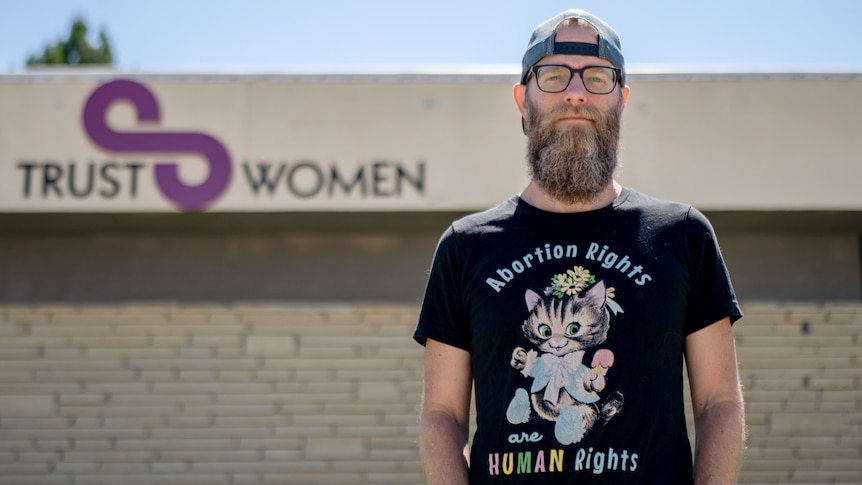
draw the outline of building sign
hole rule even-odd
[[[449,211],[481,210],[503,201],[526,187],[525,139],[511,92],[518,72],[512,74],[168,75],[123,75],[79,70],[0,75],[0,213],[79,212],[134,212]],[[862,113],[851,100],[862,99],[862,74],[710,75],[633,75],[630,80],[632,90],[623,117],[620,183],[661,198],[688,202],[703,210],[858,210],[862,203],[858,182],[862,176],[862,137],[856,136]],[[807,95],[814,85],[821,94],[814,114],[808,105],[786,103]]]
[[[488,185],[482,180],[481,157],[474,156],[463,138],[471,136],[468,119],[458,120],[459,105],[447,102],[452,86],[446,84],[324,83],[296,82],[273,83],[225,82],[219,79],[154,81],[126,78],[105,79],[89,84],[73,79],[65,83],[0,83],[0,212],[277,211],[308,210],[410,210],[482,208],[509,196],[522,182],[516,167],[514,182],[506,192],[482,194]],[[492,157],[499,143],[473,138],[469,139]],[[513,138],[515,151],[507,156],[517,161],[521,156],[520,137]]]

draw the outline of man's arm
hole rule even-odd
[[[695,483],[699,485],[712,484],[736,484],[744,441],[744,411],[742,394],[740,389],[734,340],[729,319],[725,318],[705,328],[693,333],[686,338],[686,358],[696,430],[694,472]]]
[[[469,413],[472,383],[472,373],[469,353],[461,349],[428,339],[426,345],[424,363],[424,392],[421,416],[421,448],[427,481],[429,485],[442,484],[468,484],[468,453]]]

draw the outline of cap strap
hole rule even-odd
[[[581,55],[599,57],[599,48],[598,44],[577,42],[555,42],[553,53],[556,54]]]

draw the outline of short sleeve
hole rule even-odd
[[[418,323],[413,335],[416,341],[424,346],[428,338],[469,351],[471,346],[470,342],[469,321],[462,294],[462,264],[458,248],[458,238],[454,228],[450,226],[442,236],[437,246],[423,299]]]
[[[690,208],[687,220],[686,240],[689,257],[691,279],[689,283],[690,288],[686,313],[686,336],[727,317],[732,323],[736,322],[742,315],[714,230],[705,216],[696,209]]]

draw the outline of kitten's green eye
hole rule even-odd
[[[576,323],[577,322],[572,322],[567,325],[566,330],[567,335],[574,335],[579,331],[581,327],[580,324]]]
[[[550,326],[546,324],[543,324],[538,327],[538,331],[541,337],[546,338],[547,338],[551,337],[552,333]]]

